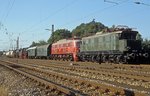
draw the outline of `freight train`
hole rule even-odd
[[[106,30],[108,31],[102,32],[97,32],[97,34],[90,36],[81,38],[76,38],[66,39],[60,40],[52,44],[50,44],[39,46],[32,47],[25,49],[22,52],[21,50],[19,51],[21,58],[38,58],[43,59],[41,58],[49,59],[60,60],[60,59],[64,60],[79,61],[88,61],[102,63],[110,62],[113,63],[150,63],[150,52],[143,49],[142,46],[141,41],[137,39],[138,31],[135,31],[130,28],[126,27],[124,27],[118,28],[120,27],[116,28],[112,31]]]
[[[28,58],[32,58],[51,59],[57,60],[58,58],[58,60],[62,59],[63,60],[67,60],[78,61],[77,53],[79,52],[79,47],[81,40],[78,38],[73,38],[69,39],[63,39],[56,42],[52,44],[50,44],[39,46],[31,47],[27,49],[28,57]]]

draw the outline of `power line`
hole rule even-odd
[[[4,14],[2,14],[0,22],[1,21],[2,23],[4,16],[5,18],[5,14],[6,10],[4,10]],[[9,8],[10,4],[10,0],[9,0],[8,5],[4,6],[7,8],[5,9]],[[3,3],[3,5],[4,5],[4,4]],[[2,11],[3,11],[3,10],[2,9]]]
[[[46,17],[42,20],[39,20],[41,21],[33,25],[21,33],[24,33],[32,29],[38,25],[39,25],[51,17],[55,15],[65,9],[70,6],[76,2],[77,2],[77,0],[73,0],[67,4],[63,7],[54,12],[53,15],[50,15]]]
[[[104,0],[104,2],[116,4],[117,4],[119,3],[108,0]]]
[[[78,19],[68,22],[60,26],[63,26],[71,24],[84,19],[87,18],[96,13],[101,13],[109,9],[124,3],[128,2],[130,0],[123,0],[123,1],[117,4],[109,6],[110,7],[106,7],[102,9],[98,10],[87,15]],[[34,31],[38,29],[40,28],[35,29]]]
[[[142,3],[144,2],[134,2],[134,3],[139,5],[139,4],[143,5],[150,6],[150,4]]]
[[[4,13],[2,13],[3,12],[3,10],[1,10],[1,14],[3,15],[1,16],[1,20],[0,20],[0,30],[4,29],[4,25],[3,22],[2,22],[4,17],[5,17],[5,10],[4,10]],[[10,0],[9,0],[8,5],[6,6],[6,8],[9,8],[9,5],[10,5]],[[3,8],[0,8],[3,9]],[[3,7],[1,6],[1,7]],[[4,3],[4,2],[3,3]],[[3,4],[4,5],[4,4]]]
[[[99,13],[101,13],[109,9],[117,6],[124,3],[128,2],[130,0],[125,0],[121,2],[114,5],[112,5],[108,7],[106,7],[104,8],[91,13],[83,17],[77,19],[69,22],[62,25],[60,26],[63,26],[71,24],[84,19],[89,17],[94,14]],[[104,0],[104,2],[105,2],[105,1]]]
[[[13,0],[11,3],[11,0],[9,0],[8,4],[9,5],[5,7],[9,9],[7,10],[6,14],[4,13],[1,19],[1,23],[3,20],[3,24],[4,23],[8,16],[13,7],[15,0]],[[5,9],[5,11],[6,11],[6,10]]]
[[[5,22],[8,16],[14,5],[15,1],[16,0],[13,0],[11,5],[6,14],[5,19],[4,17],[4,22]]]
[[[8,10],[5,17],[4,16],[3,14],[0,24],[0,30],[3,28],[5,32],[4,33],[8,34],[8,32],[6,26],[4,24],[6,21],[7,17],[8,17],[10,12],[12,9],[15,2],[15,0],[12,1],[12,5],[11,2],[11,0],[9,0],[8,7],[9,9]],[[4,17],[4,19],[2,18]],[[3,20],[3,24],[2,22]],[[10,6],[11,7],[9,7],[9,6]]]

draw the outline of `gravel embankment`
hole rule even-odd
[[[7,96],[49,96],[47,95],[52,96],[54,95],[46,94],[47,93],[35,83],[23,76],[19,74],[17,74],[17,73],[2,66],[0,66],[0,92],[4,90],[6,91],[3,94]],[[7,95],[6,94],[7,91]]]

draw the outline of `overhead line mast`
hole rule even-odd
[[[16,44],[17,42],[17,50],[19,50],[19,35],[17,38]]]
[[[52,44],[54,41],[54,25],[52,25],[52,36],[51,34],[52,38]]]

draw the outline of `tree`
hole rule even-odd
[[[144,39],[142,43],[143,48],[150,51],[150,40],[146,39]]]
[[[37,43],[33,41],[31,45],[30,46],[30,47],[37,46]]]
[[[48,43],[46,41],[42,40],[40,40],[38,44],[41,45],[46,45]]]
[[[30,47],[43,45],[49,44],[47,42],[43,40],[38,40],[40,41],[36,42],[33,41],[31,45],[30,46]]]
[[[93,22],[85,23],[83,23],[78,26],[74,29],[73,30],[72,32],[73,36],[82,37],[89,36],[101,31],[106,28],[108,28],[106,26],[99,22],[95,22],[95,20],[91,21]]]
[[[143,39],[140,33],[138,33],[136,37],[136,39],[141,41],[142,43],[143,41]]]
[[[136,39],[141,41],[142,43],[142,48],[146,49],[144,50],[149,50],[150,52],[150,40],[146,39],[143,39],[141,35],[141,34],[138,33]]]
[[[55,31],[54,31],[51,36],[48,40],[48,43],[52,44],[52,43],[57,41],[61,39],[64,39],[71,38],[71,32],[69,30],[65,29],[59,29]]]

